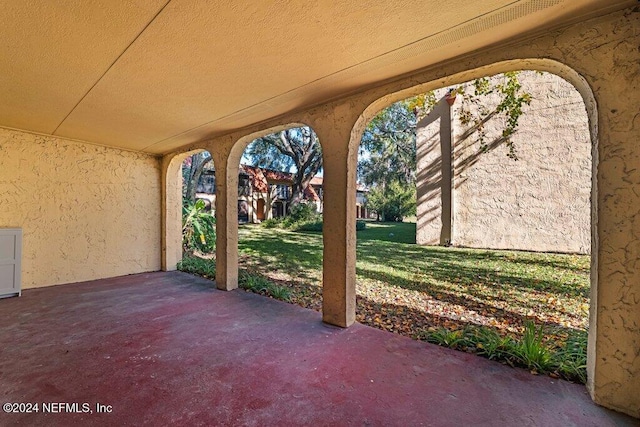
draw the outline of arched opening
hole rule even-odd
[[[244,138],[233,147],[228,170],[229,200],[237,200],[237,222],[228,225],[228,229],[237,228],[238,247],[238,285],[247,290],[294,303],[310,308],[319,309],[321,303],[313,304],[308,303],[320,299],[322,291],[322,205],[322,154],[321,143],[314,131],[308,126],[294,124]]]
[[[207,276],[213,278],[215,269],[215,259],[213,255],[215,248],[215,199],[216,195],[215,176],[215,170],[211,154],[205,150],[198,149],[175,155],[169,160],[165,173],[164,227],[163,240],[163,270],[173,270],[179,267],[184,260],[185,255],[194,255],[198,258],[207,258],[209,264]]]
[[[590,335],[589,348],[594,348],[595,256],[545,254],[549,252],[593,253],[596,222],[591,220],[596,207],[590,204],[595,191],[596,145],[595,104],[589,88],[576,73],[552,61],[527,60],[503,63],[444,79],[440,91],[424,93],[436,89],[432,83],[391,95],[374,103],[367,109],[354,129],[351,144],[373,137],[364,119],[380,121],[379,112],[392,101],[422,94],[422,99],[404,100],[405,112],[411,112],[416,103],[429,104],[429,113],[415,119],[414,129],[418,129],[418,143],[415,149],[416,235],[410,226],[392,227],[370,224],[370,230],[358,234],[357,259],[357,320],[384,329],[420,337],[494,358],[508,342],[499,340],[512,334],[511,350],[519,350],[524,339],[535,340],[542,324],[548,336],[539,343],[546,345],[547,370],[531,365],[532,370],[551,371],[579,381],[585,381],[584,363],[587,353],[587,327]],[[455,91],[468,80],[519,69],[534,69],[559,74],[564,80],[554,76],[544,84],[552,85],[546,107],[536,103],[524,112],[517,132],[509,135],[514,139],[520,135],[527,144],[544,138],[544,133],[524,121],[537,108],[536,119],[552,142],[521,153],[519,163],[508,159],[505,155],[518,156],[519,143],[513,152],[501,132],[495,137],[496,126],[490,114],[501,101],[490,102],[486,118],[470,119],[469,107],[456,106],[463,94]],[[578,123],[565,123],[568,135],[579,136],[580,144],[558,144],[563,137],[557,124],[544,127],[544,119],[567,118],[579,111]],[[565,359],[568,365],[582,365],[571,374],[556,362],[576,346],[580,346],[580,358]],[[413,247],[415,236],[421,244],[485,248],[491,251],[477,251],[462,249]],[[478,325],[499,332],[501,322],[507,333],[492,334],[473,327]],[[509,307],[509,299],[517,295],[523,300],[519,307]],[[400,186],[392,192],[398,202],[402,193],[412,189]],[[511,252],[502,254],[495,249],[533,250],[541,253]],[[358,182],[365,185],[370,196],[378,197],[370,182]],[[536,206],[527,204],[537,197],[541,203]],[[387,163],[383,177],[392,174]],[[454,127],[462,119],[468,126]],[[528,272],[524,265],[540,267]],[[504,322],[515,314],[517,322]],[[397,128],[391,128],[397,144]],[[501,265],[500,259],[515,261]],[[510,83],[503,78],[503,89]],[[517,324],[510,331],[508,323]],[[559,112],[560,107],[572,110]],[[450,139],[443,143],[445,133]],[[554,173],[544,175],[544,169]]]

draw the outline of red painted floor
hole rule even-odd
[[[0,413],[0,425],[153,425],[219,425],[264,426],[296,425],[465,426],[593,426],[640,425],[640,422],[594,405],[589,398],[584,387],[514,369],[475,356],[449,350],[357,324],[346,330],[323,325],[319,313],[241,291],[225,292],[213,289],[211,282],[179,272],[145,274],[25,291],[22,297],[0,300],[0,402],[39,403],[39,413]],[[111,406],[111,413],[97,413],[97,404]]]

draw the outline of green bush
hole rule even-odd
[[[290,229],[296,222],[291,216],[285,216],[280,222],[280,228],[286,229]]]
[[[377,212],[382,221],[395,222],[401,222],[405,216],[416,215],[416,190],[415,186],[408,186],[397,181],[393,181],[384,187],[375,187],[371,189],[368,195],[368,205],[371,210]]]
[[[513,355],[521,365],[531,370],[544,373],[552,371],[557,367],[550,349],[543,343],[544,331],[542,324],[538,329],[533,322],[527,321],[525,324],[525,331],[522,339],[515,344],[513,351]]]
[[[417,338],[446,347],[474,353],[487,358],[505,362],[513,366],[520,366],[539,373],[557,375],[571,381],[586,383],[587,378],[586,371],[587,334],[583,332],[577,332],[570,336],[562,348],[553,348],[544,341],[544,326],[537,327],[532,321],[525,322],[524,333],[521,339],[517,340],[508,337],[502,336],[495,330],[481,326],[467,327],[461,330],[449,330],[443,327],[437,329],[433,331],[424,331],[417,334]]]
[[[197,250],[204,254],[213,253],[215,250],[216,230],[215,219],[211,214],[205,211],[206,206],[204,201],[200,199],[192,204],[187,202],[183,207],[182,224],[183,246],[183,250],[188,253],[192,253]]]
[[[241,287],[256,293],[260,293],[267,292],[271,285],[271,282],[263,276],[250,274],[245,274],[240,284]]]
[[[429,342],[454,349],[461,349],[466,347],[470,344],[465,330],[455,330],[451,331],[443,327],[441,327],[436,330],[425,335],[424,338]]]
[[[260,225],[265,228],[275,228],[279,226],[281,224],[280,223],[279,219],[276,219],[272,218],[270,219],[269,219],[262,221]]]
[[[286,217],[280,218],[269,219],[262,221],[261,226],[265,228],[277,228],[295,231],[316,232],[323,232],[323,219],[322,214],[318,213],[313,203],[302,202],[292,206],[289,213]],[[356,220],[356,230],[364,230],[366,227],[366,222],[361,220]]]
[[[295,231],[322,231],[322,215],[317,212],[315,204],[303,202],[292,205],[288,215],[282,218],[264,220],[261,224],[264,228],[274,228],[287,229]]]
[[[215,260],[209,259],[205,259],[193,256],[185,256],[177,265],[177,269],[184,272],[201,276],[210,279],[215,279],[216,271],[215,264]]]
[[[306,202],[301,202],[292,205],[287,216],[282,220],[281,224],[282,228],[297,231],[322,231],[322,216],[317,212],[315,204]]]
[[[286,219],[291,219],[291,223],[303,222],[315,220],[319,217],[315,203],[301,202],[292,205],[289,210],[289,213]]]
[[[568,338],[564,346],[557,351],[555,356],[558,366],[558,374],[565,378],[583,383],[586,383],[587,379],[586,365],[587,363],[587,332],[580,331],[576,331]]]
[[[291,292],[289,288],[282,286],[272,285],[268,290],[268,294],[275,299],[281,300],[284,301],[290,301],[291,296]]]
[[[504,360],[509,358],[513,352],[515,347],[514,341],[509,337],[502,337],[498,332],[493,329],[478,327],[473,328],[469,328],[467,332],[467,338],[469,342],[475,349],[475,353],[490,359]]]
[[[285,301],[289,301],[291,297],[291,291],[286,287],[276,285],[265,277],[260,275],[246,272],[242,272],[240,275],[239,286],[244,289],[256,293],[269,296],[273,298]]]
[[[305,231],[318,232],[322,232],[323,228],[323,220],[316,220],[312,221],[301,222],[294,224],[291,228],[291,230],[296,231]]]

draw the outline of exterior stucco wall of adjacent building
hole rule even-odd
[[[591,144],[586,110],[581,96],[570,83],[553,74],[524,71],[517,76],[524,93],[532,94],[533,99],[530,105],[524,106],[517,133],[511,138],[516,148],[518,160],[507,158],[508,149],[500,137],[507,121],[503,115],[495,115],[483,124],[488,151],[482,152],[477,132],[470,132],[470,124],[464,125],[461,120],[462,107],[478,112],[478,108],[459,94],[451,107],[451,138],[453,142],[453,226],[451,244],[469,247],[583,253],[590,253]],[[418,205],[419,226],[417,232],[417,241],[421,244],[439,244],[440,230],[433,230],[433,225],[428,223],[430,212],[437,212],[437,206],[444,203],[438,182],[433,197]],[[420,148],[441,143],[442,123],[438,121],[418,129],[418,165],[424,164]],[[496,93],[479,98],[488,111],[493,111],[501,100]],[[434,171],[417,170],[423,186],[428,186]],[[490,80],[494,85],[504,83],[504,76],[494,76]],[[464,84],[465,93],[473,93],[473,85]],[[440,107],[448,108],[448,104],[441,102]],[[440,176],[433,176],[434,182],[440,180]]]
[[[446,244],[450,236],[446,231],[450,228],[448,223],[443,223],[443,218],[447,217],[446,211],[450,213],[444,206],[443,176],[443,172],[447,172],[443,165],[443,146],[440,141],[448,136],[451,141],[450,105],[443,99],[435,105],[429,116],[419,123],[416,132],[416,170],[417,206],[416,243],[424,245],[431,245]],[[450,173],[444,178],[449,181]]]
[[[160,221],[161,217],[160,160],[153,156],[97,146],[74,141],[0,128],[0,228],[21,227],[23,231],[22,288],[30,288],[159,270],[161,257]]]
[[[549,73],[540,74],[530,71],[520,73],[519,78],[523,91],[533,95],[532,104],[523,108],[524,114],[520,117],[518,129],[512,138],[517,150],[518,161],[507,158],[505,145],[501,144],[478,156],[480,146],[473,134],[465,138],[466,126],[454,126],[455,194],[454,199],[454,243],[463,246],[582,253],[590,253],[591,240],[590,209],[591,183],[591,143],[586,110],[581,96],[572,85],[559,77]],[[494,117],[485,123],[488,144],[500,137],[506,121],[501,117]],[[453,123],[460,123],[460,103],[454,104]],[[497,97],[491,97],[490,108],[499,103]]]

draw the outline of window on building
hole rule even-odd
[[[288,200],[290,196],[291,192],[291,187],[290,185],[282,184],[276,184],[275,187],[275,198],[283,200]]]

